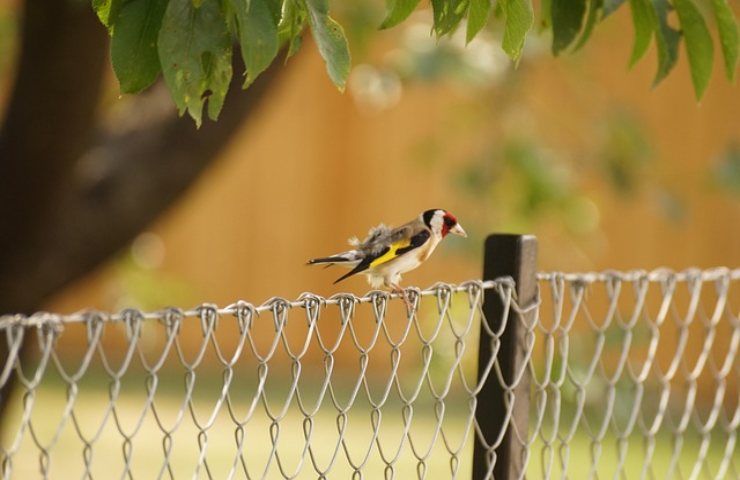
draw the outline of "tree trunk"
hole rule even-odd
[[[241,80],[237,74],[229,88],[229,98],[217,123],[206,123],[197,131],[191,119],[178,117],[167,92],[161,84],[130,103],[127,112],[103,126],[96,116],[107,53],[107,33],[85,1],[50,0],[42,2],[28,1],[25,6],[19,67],[12,96],[0,137],[0,313],[31,313],[51,294],[80,277],[120,250],[178,197],[214,159],[249,114],[253,113],[284,67],[280,61],[263,73],[246,92],[240,90]],[[0,421],[4,413],[13,385],[13,375],[0,390]],[[9,361],[7,343],[0,333],[0,358],[3,364]],[[22,352],[27,352],[32,334],[27,336]],[[234,70],[245,71],[241,63]],[[238,51],[233,58],[240,63]]]
[[[45,239],[43,233],[65,188],[69,187],[74,163],[88,147],[91,138],[107,50],[107,34],[84,2],[61,0],[25,2],[22,20],[21,48],[15,85],[0,135],[0,271],[10,272],[26,267],[34,258],[27,253],[36,250]],[[8,283],[3,280],[0,284],[0,312],[21,308],[7,294]]]

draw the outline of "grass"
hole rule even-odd
[[[78,426],[71,421],[59,424],[65,407],[66,391],[63,382],[50,380],[37,389],[32,416],[33,430],[26,430],[12,459],[12,478],[26,479],[39,478],[42,464],[46,465],[50,478],[82,478],[84,471],[85,446],[81,436],[93,445],[89,459],[92,478],[119,478],[125,470],[125,456],[129,457],[132,476],[136,478],[155,478],[163,472],[165,478],[191,478],[201,455],[200,440],[207,468],[200,467],[198,478],[226,478],[234,468],[236,478],[246,478],[237,457],[236,427],[225,405],[209,420],[219,390],[220,374],[198,378],[203,387],[195,391],[191,405],[185,405],[180,424],[168,438],[158,426],[152,409],[145,409],[143,391],[124,384],[115,409],[107,418],[104,428],[98,430],[110,400],[104,377],[91,377],[83,384],[73,407]],[[345,443],[347,450],[335,448],[339,439],[337,411],[326,398],[310,425],[292,402],[276,429],[260,404],[245,428],[242,455],[251,478],[281,478],[280,469],[288,476],[300,471],[296,478],[317,478],[316,470],[329,470],[328,478],[349,479],[354,471],[347,458],[361,466],[365,479],[383,478],[386,464],[379,451],[380,446],[387,461],[393,460],[395,478],[416,478],[419,466],[404,432],[404,424],[398,399],[392,396],[376,420],[380,424],[378,440],[373,440],[370,407],[366,397],[360,395],[346,417]],[[434,442],[436,421],[433,402],[421,397],[414,410],[410,433],[418,453],[426,458],[427,478],[451,478],[451,457],[443,441],[462,446],[459,453],[456,478],[471,478],[472,433],[466,430],[466,404],[463,398],[450,398],[443,422],[444,440],[440,435]],[[580,429],[567,445],[556,440],[550,450],[544,449],[541,440],[534,442],[528,468],[528,478],[543,478],[545,465],[551,464],[550,477],[586,478],[595,473],[601,478],[614,477],[618,469],[617,442],[610,434],[602,440],[599,457],[590,438]],[[680,472],[670,465],[675,443],[669,435],[661,434],[656,438],[650,473],[656,478],[687,477],[701,451],[699,438],[687,435],[677,458]],[[182,377],[162,382],[155,399],[155,410],[166,429],[173,429],[183,404]],[[629,439],[623,462],[623,478],[640,478],[645,457],[644,442],[638,435]],[[713,438],[706,453],[709,476],[715,477],[727,444],[720,438]],[[12,422],[2,435],[2,444],[6,449],[11,443],[21,415],[21,402],[18,396],[13,403]],[[242,417],[247,410],[249,393],[235,383],[231,389],[235,414]],[[278,412],[286,392],[278,387],[269,390],[268,404],[273,413]],[[310,405],[316,397],[316,389],[309,384],[302,388],[303,400]],[[171,445],[170,471],[163,471],[164,445]],[[301,459],[309,428],[311,453]],[[335,391],[340,403],[349,398],[349,390]],[[48,459],[34,443],[33,436],[48,449]],[[271,430],[276,441],[279,461],[272,454]],[[732,453],[736,466],[740,461],[736,447]],[[196,424],[208,433],[200,435]],[[561,457],[568,463],[562,468]],[[727,478],[737,473],[729,470]]]

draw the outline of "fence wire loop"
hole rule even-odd
[[[470,478],[472,443],[484,445],[488,479],[502,456],[496,452],[508,431],[520,447],[515,454],[528,478],[740,478],[737,440],[740,423],[740,269],[607,271],[579,273],[539,272],[535,300],[521,305],[513,278],[445,283],[398,292],[372,291],[361,297],[343,292],[327,298],[305,291],[295,301],[275,296],[260,305],[240,300],[225,307],[205,303],[190,309],[170,307],[152,313],[130,308],[113,314],[91,310],[65,315],[46,312],[0,316],[5,355],[0,374],[0,388],[16,379],[17,393],[9,399],[0,452],[1,477],[164,478]],[[501,366],[502,336],[513,321],[525,330],[519,350],[523,365],[504,376]],[[498,382],[503,392],[501,411],[492,411],[478,396],[486,382]],[[487,432],[477,421],[476,412],[500,416],[502,429]],[[524,429],[514,418],[523,392],[529,396],[529,420]],[[496,319],[483,304],[487,298],[499,301],[503,313]],[[490,346],[490,357],[477,359],[479,336]],[[26,354],[24,345],[33,345],[33,355]]]

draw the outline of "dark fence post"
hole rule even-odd
[[[512,426],[506,424],[505,390],[492,369],[477,398],[476,420],[487,443],[494,443],[502,430],[506,429],[505,436],[497,449],[493,477],[489,475],[489,454],[476,436],[474,445],[473,480],[491,479],[504,480],[524,478],[523,447],[512,432]],[[504,276],[511,276],[516,283],[517,303],[523,308],[536,301],[536,273],[537,239],[532,235],[495,234],[486,238],[485,247],[483,280],[489,280]],[[526,361],[525,326],[512,309],[509,313],[497,355],[499,365],[506,383],[511,384],[514,374],[523,368]],[[525,371],[521,380],[514,390],[515,400],[511,420],[526,439],[529,408],[529,372]],[[493,332],[500,328],[504,312],[504,305],[498,293],[487,289],[482,310]],[[492,340],[482,327],[480,336],[478,360],[478,375],[479,381],[492,354]]]

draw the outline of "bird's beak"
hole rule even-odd
[[[467,235],[465,231],[458,222],[451,230],[450,228],[450,233],[463,237],[467,237]]]

